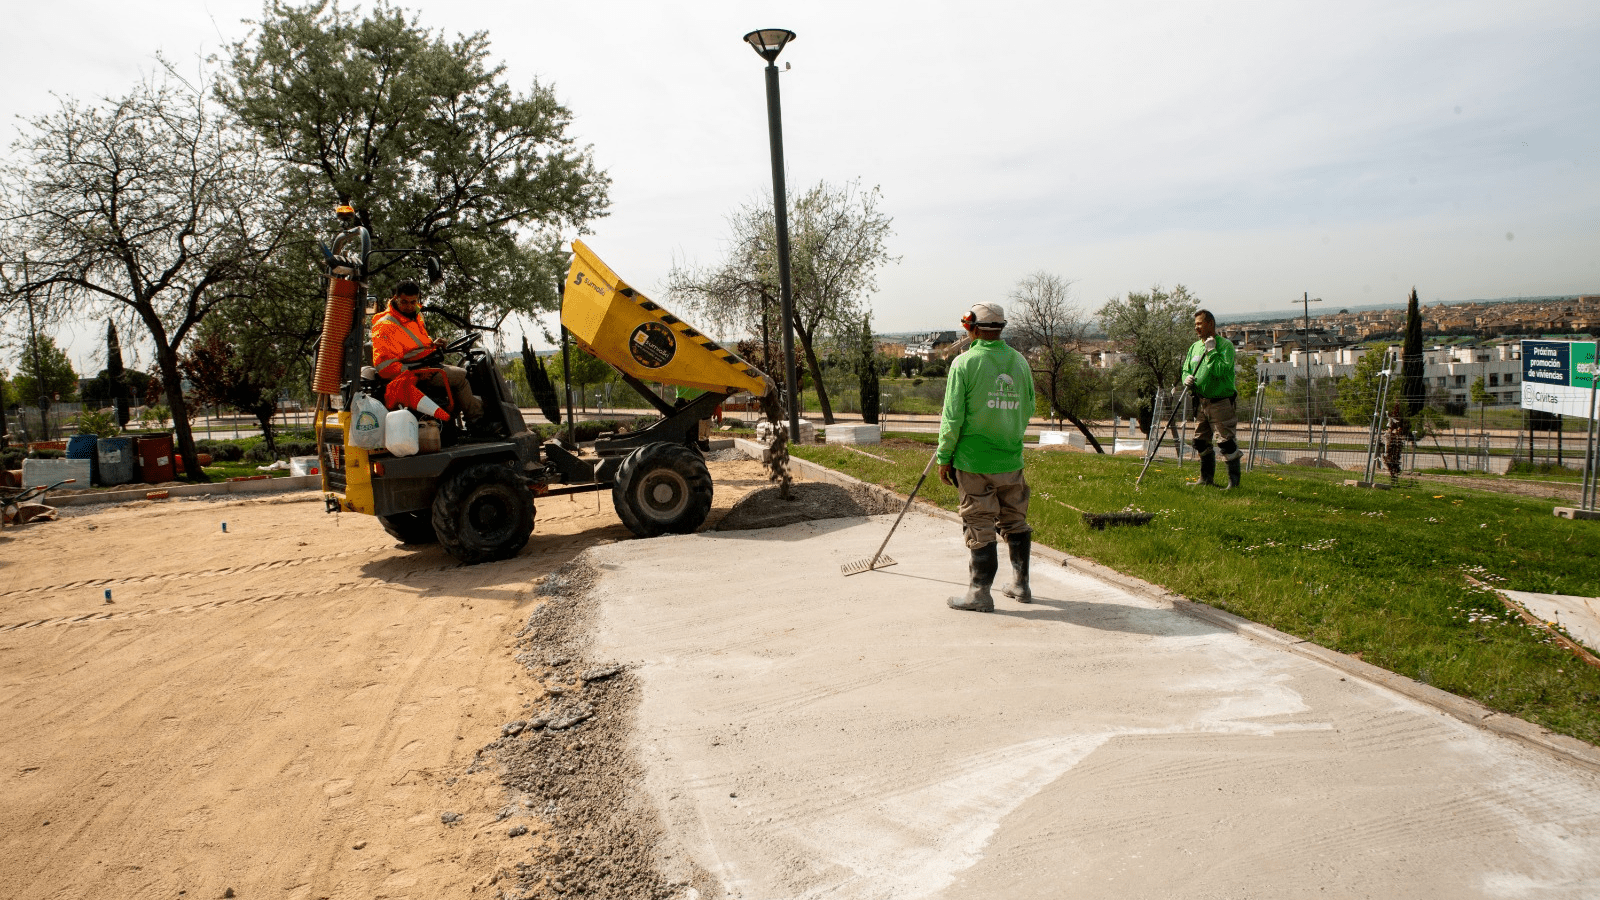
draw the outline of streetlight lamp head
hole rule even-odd
[[[750,44],[758,54],[770,63],[774,63],[786,44],[796,38],[796,33],[783,29],[761,29],[746,34],[743,39]]]

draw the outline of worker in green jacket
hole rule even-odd
[[[1192,445],[1199,456],[1200,478],[1194,485],[1215,486],[1216,450],[1222,451],[1228,475],[1228,488],[1237,488],[1240,483],[1240,451],[1235,441],[1237,422],[1235,376],[1235,350],[1231,342],[1217,334],[1215,318],[1210,311],[1202,309],[1194,314],[1195,331],[1199,339],[1189,347],[1182,369],[1185,385],[1197,400],[1197,417]],[[1214,448],[1211,439],[1214,433],[1218,439]]]
[[[956,359],[948,374],[936,457],[940,480],[958,489],[965,542],[971,553],[969,587],[965,596],[949,598],[950,608],[985,612],[994,610],[990,589],[998,570],[997,534],[1006,540],[1015,580],[1003,593],[1022,602],[1032,602],[1028,564],[1031,547],[1031,528],[1027,521],[1029,488],[1024,477],[1022,454],[1023,436],[1034,409],[1035,397],[1030,367],[1025,357],[1000,339],[1006,320],[999,304],[976,303],[961,322],[972,339],[971,347]]]

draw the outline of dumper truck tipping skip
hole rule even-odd
[[[573,241],[573,256],[563,288],[561,321],[579,346],[612,366],[643,397],[657,406],[662,418],[635,433],[601,435],[589,451],[554,439],[542,442],[526,426],[492,354],[474,345],[483,329],[428,307],[469,330],[442,350],[445,357],[459,355],[474,393],[483,401],[485,420],[469,431],[458,412],[443,426],[439,450],[403,456],[350,444],[350,411],[359,392],[383,401],[386,386],[368,363],[367,318],[372,312],[365,294],[367,279],[419,250],[372,250],[366,230],[358,227],[345,231],[324,253],[327,263],[327,305],[314,385],[318,398],[315,423],[326,510],[375,515],[388,533],[407,544],[440,543],[455,559],[468,564],[514,557],[525,546],[533,531],[535,498],[610,489],[620,520],[638,536],[692,532],[702,524],[711,506],[713,485],[698,444],[698,423],[731,395],[745,391],[758,398],[769,420],[779,424],[782,408],[772,379],[624,283],[581,242]],[[786,496],[789,479],[784,430],[774,427],[777,436],[764,461]],[[678,408],[658,399],[645,380],[701,389],[707,392]],[[437,262],[428,257],[429,275],[438,280]],[[374,270],[368,264],[387,255],[393,258]],[[447,406],[442,392],[434,402]]]

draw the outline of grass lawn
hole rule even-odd
[[[1590,596],[1600,595],[1600,524],[1553,517],[1551,502],[1428,482],[1385,491],[1345,487],[1346,472],[1269,466],[1245,474],[1241,490],[1229,492],[1185,487],[1197,468],[1167,461],[1153,464],[1141,487],[1133,485],[1143,460],[1083,453],[1027,451],[1026,468],[1032,489],[1030,517],[1038,542],[1171,589],[1182,595],[1337,650],[1590,743],[1600,744],[1600,673],[1509,613],[1493,594],[1473,588],[1466,575],[1509,589]],[[885,464],[837,446],[792,447],[792,454],[906,494],[910,491],[930,454],[933,435],[895,435],[870,452],[896,460]],[[1157,514],[1149,525],[1092,531],[1066,503],[1094,513],[1134,508]],[[930,476],[918,497],[953,511],[956,493]]]

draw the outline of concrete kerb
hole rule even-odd
[[[1270,644],[1430,706],[1470,724],[1514,739],[1600,771],[1600,747],[1548,730],[1533,723],[1491,709],[1479,703],[1224,611],[1189,599],[1161,587],[1034,542],[1033,555],[1064,565],[1227,631]],[[789,466],[809,479],[870,491],[885,499],[905,504],[905,496],[791,455]],[[959,524],[959,515],[925,503],[917,511]],[[760,458],[763,446],[754,441],[736,438],[735,446],[755,458]]]
[[[252,494],[285,492],[299,490],[314,490],[320,488],[320,474],[251,480],[194,484],[179,484],[163,486],[149,486],[128,490],[77,493],[68,495],[47,495],[38,502],[55,507],[80,506],[121,503],[147,499],[148,494],[155,491],[165,491],[169,498],[187,496],[226,494]]]

